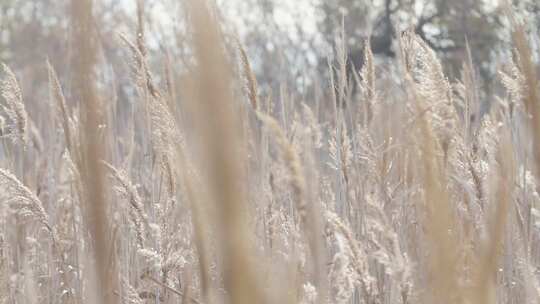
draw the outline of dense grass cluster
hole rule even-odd
[[[347,72],[346,48],[339,46],[328,71],[329,85],[300,95],[283,88],[278,96],[261,95],[247,55],[240,42],[223,32],[203,0],[189,2],[192,60],[188,69],[178,71],[173,58],[166,56],[164,72],[150,70],[141,6],[135,35],[119,35],[117,46],[126,56],[134,93],[124,104],[115,96],[114,81],[102,77],[91,13],[91,1],[73,1],[74,39],[78,59],[70,66],[72,79],[59,79],[53,65],[47,62],[49,96],[37,111],[28,111],[16,74],[6,65],[2,65],[0,134],[0,303],[134,303],[369,303],[538,303],[540,299],[539,270],[540,245],[538,177],[540,170],[540,105],[536,68],[524,26],[509,14],[514,38],[513,54],[499,74],[505,94],[493,97],[482,94],[472,60],[464,60],[461,79],[449,80],[435,52],[411,31],[400,34],[394,77],[377,67],[369,48],[364,51],[364,64],[354,76]],[[69,83],[69,96],[63,84]]]

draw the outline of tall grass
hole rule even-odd
[[[539,269],[540,265],[539,127],[538,82],[535,62],[525,25],[507,9],[515,43],[514,55],[500,72],[500,85],[506,89],[501,96],[483,97],[471,56],[464,61],[461,78],[449,79],[436,53],[421,38],[408,31],[399,35],[396,77],[386,77],[369,48],[365,50],[364,66],[348,78],[345,44],[338,42],[336,66],[329,61],[329,87],[314,87],[312,94],[297,94],[283,85],[278,97],[266,95],[259,87],[248,53],[237,38],[223,29],[218,10],[205,1],[186,1],[189,59],[148,51],[145,1],[137,1],[137,21],[132,33],[120,34],[116,48],[124,53],[133,91],[128,104],[115,97],[114,80],[101,76],[107,63],[100,52],[99,25],[92,15],[92,0],[72,0],[74,61],[69,65],[71,80],[60,77],[48,61],[49,111],[29,111],[16,71],[2,64],[0,127],[0,303],[378,303],[536,303],[540,300]],[[155,60],[164,61],[164,73],[152,69]]]

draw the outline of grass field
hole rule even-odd
[[[6,64],[1,67],[0,177],[0,303],[45,304],[120,303],[364,303],[368,304],[405,303],[538,303],[540,299],[540,197],[537,190],[540,171],[540,101],[536,64],[524,24],[507,11],[514,39],[513,55],[499,72],[500,95],[491,97],[487,106],[472,59],[464,60],[460,79],[449,80],[436,53],[418,35],[406,30],[399,37],[394,78],[378,67],[368,47],[364,51],[364,65],[353,75],[348,72],[345,46],[337,46],[335,60],[328,64],[328,85],[299,94],[283,85],[279,95],[262,93],[251,67],[250,59],[241,42],[225,32],[205,1],[189,1],[192,64],[180,74],[175,68],[175,58],[163,54],[164,69],[150,69],[142,7],[138,7],[137,35],[119,34],[115,44],[124,56],[133,94],[125,104],[115,94],[115,80],[105,76],[90,0],[77,0],[72,5],[74,61],[65,63],[70,76],[60,80],[52,63],[42,64],[48,75],[48,96],[36,109],[28,105],[17,74]]]

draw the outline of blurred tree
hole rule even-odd
[[[500,14],[490,1],[484,0],[380,0],[366,0],[364,1],[337,1],[331,4],[321,3],[321,9],[325,15],[324,21],[320,24],[321,32],[327,33],[326,38],[331,45],[336,33],[329,30],[337,28],[341,23],[341,18],[345,18],[345,33],[348,39],[347,43],[351,51],[349,55],[351,64],[358,68],[362,65],[363,55],[363,43],[369,36],[374,54],[386,57],[394,57],[394,51],[397,32],[411,28],[421,37],[449,63],[446,67],[451,75],[457,75],[465,57],[466,41],[468,41],[472,52],[473,59],[480,68],[482,76],[488,81],[492,75],[489,65],[491,61],[492,54],[500,40],[499,32],[502,28]]]
[[[361,67],[363,56],[363,41],[371,36],[371,47],[380,60],[390,59],[395,56],[396,38],[400,31],[411,28],[443,57],[450,76],[458,74],[466,54],[465,45],[468,40],[474,62],[477,66],[482,79],[490,81],[496,70],[492,63],[501,42],[508,41],[496,0],[305,0],[215,0],[224,15],[227,32],[238,36],[245,46],[262,89],[269,88],[277,90],[280,84],[285,83],[300,90],[305,83],[300,80],[309,73],[323,74],[326,69],[326,59],[335,43],[343,20],[351,66]],[[45,69],[34,69],[36,65],[44,67],[45,58],[49,58],[62,79],[71,55],[69,41],[68,1],[46,0],[35,1],[1,0],[0,5],[0,60],[10,64],[19,75],[32,70],[25,77],[24,86],[34,85],[46,80]],[[186,0],[144,0],[147,10],[148,34],[146,38],[151,55],[149,59],[153,66],[161,66],[160,57],[155,55],[166,50],[171,52],[171,56],[188,60],[190,54],[185,42],[189,35],[182,21],[185,17],[181,12],[181,4]],[[100,51],[115,68],[119,68],[117,63],[124,59],[118,47],[117,32],[123,32],[134,38],[136,0],[102,0],[97,2],[95,16],[99,23]],[[539,31],[540,3],[536,0],[514,0],[515,5],[522,11],[535,17],[527,19],[537,21],[530,26]],[[324,68],[317,70],[318,65]]]
[[[60,57],[67,51],[65,38],[65,31],[68,21],[63,15],[65,9],[63,1],[50,0],[30,1],[4,0],[0,2],[0,60],[8,62],[19,69],[33,66],[37,64],[42,65],[48,54],[54,54]]]

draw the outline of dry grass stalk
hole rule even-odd
[[[445,303],[457,303],[463,300],[463,295],[459,292],[455,292],[460,290],[459,284],[458,253],[460,247],[455,217],[447,187],[448,180],[443,171],[444,167],[440,152],[448,142],[446,138],[441,140],[435,135],[432,120],[425,113],[427,97],[437,101],[442,99],[445,103],[451,100],[446,79],[434,54],[424,44],[420,43],[420,52],[424,52],[419,56],[420,66],[427,72],[415,75],[419,78],[419,85],[414,82],[414,75],[406,73],[404,77],[408,80],[409,91],[416,113],[420,117],[418,123],[422,140],[418,142],[422,160],[422,176],[425,200],[425,221],[427,237],[427,245],[430,250],[428,268],[429,283],[431,288],[427,296],[426,301],[430,302],[436,299],[444,299]],[[406,65],[408,71],[415,71],[415,59],[410,53],[418,49],[413,45],[418,42],[417,37],[404,35],[402,39],[402,43],[404,58],[408,58]]]
[[[258,100],[258,87],[256,78],[254,73],[252,69],[246,52],[244,48],[241,43],[237,40],[238,49],[240,53],[240,57],[243,70],[243,74],[246,82],[247,92],[248,98],[254,110],[258,110],[259,101]]]
[[[32,215],[36,217],[40,223],[46,228],[53,242],[56,241],[55,233],[48,216],[39,198],[27,187],[16,178],[13,174],[6,170],[0,168],[0,186],[9,198],[8,202],[15,205],[21,212],[25,209],[29,211]]]
[[[102,162],[106,168],[110,171],[113,178],[119,185],[117,192],[127,199],[131,207],[134,211],[134,216],[131,218],[136,229],[139,248],[144,248],[147,230],[149,225],[147,216],[144,210],[142,200],[135,186],[129,179],[126,173],[117,169],[108,163],[106,162]]]
[[[305,226],[307,216],[305,194],[306,184],[299,156],[294,146],[288,141],[286,134],[275,119],[261,112],[256,112],[259,118],[272,132],[282,154],[285,163],[290,172],[289,173],[290,183],[295,197],[295,201],[297,204],[297,208],[301,221]]]
[[[533,55],[527,37],[525,25],[517,20],[510,6],[507,3],[507,15],[510,20],[512,27],[512,35],[516,50],[516,56],[518,59],[518,63],[521,74],[522,83],[520,92],[523,92],[523,101],[527,112],[530,116],[530,126],[533,133],[533,150],[535,162],[537,178],[540,176],[540,101],[538,91],[538,78],[537,73],[533,59]]]
[[[370,39],[369,39],[364,42],[364,63],[360,71],[360,79],[356,79],[357,84],[360,88],[363,96],[363,101],[362,99],[364,118],[363,116],[364,127],[368,126],[373,116],[373,107],[377,97],[376,95],[375,80],[375,68],[373,52],[372,52]],[[358,75],[354,72],[355,77]]]
[[[108,304],[117,303],[116,298],[111,291],[116,289],[117,283],[116,262],[110,261],[109,250],[110,226],[107,215],[106,189],[104,179],[104,169],[101,163],[105,156],[102,135],[100,131],[103,119],[101,105],[96,88],[95,70],[97,50],[92,12],[93,12],[92,0],[73,0],[72,5],[72,12],[74,23],[74,44],[78,51],[75,60],[74,83],[80,95],[83,109],[83,123],[84,137],[81,141],[83,149],[83,169],[81,173],[86,193],[85,199],[87,214],[87,224],[93,240],[97,279],[97,298],[101,303]]]
[[[70,129],[70,116],[69,112],[63,92],[58,78],[55,70],[51,63],[47,59],[47,64],[49,83],[49,90],[50,98],[52,102],[56,103],[56,108],[60,115],[61,119],[61,123],[68,151],[73,155],[75,146],[74,148],[72,133]]]
[[[196,78],[197,105],[193,105],[196,122],[201,131],[203,148],[208,151],[203,158],[207,164],[208,172],[208,180],[215,206],[219,215],[217,222],[219,228],[227,239],[221,240],[219,246],[222,251],[225,265],[224,274],[224,282],[228,297],[231,303],[264,303],[266,299],[262,295],[253,258],[253,253],[247,243],[250,238],[246,225],[246,210],[247,206],[240,182],[242,178],[242,163],[245,159],[245,155],[237,148],[241,146],[234,110],[235,105],[232,97],[230,81],[231,75],[227,60],[224,54],[224,46],[218,25],[206,1],[189,1],[188,6],[194,33],[194,45],[198,67]]]
[[[21,142],[25,148],[28,136],[27,132],[28,126],[28,119],[23,100],[22,93],[15,75],[8,66],[2,63],[2,68],[6,78],[0,82],[0,92],[7,105],[2,105],[2,108],[10,122],[8,126],[7,134],[2,134],[11,138],[12,140]]]
[[[497,156],[498,166],[498,181],[494,192],[495,210],[493,217],[488,219],[489,242],[483,247],[478,255],[477,276],[474,280],[471,298],[476,303],[480,303],[485,304],[497,302],[496,281],[497,271],[500,257],[504,244],[508,214],[514,209],[512,187],[514,183],[515,169],[514,158],[509,135],[507,133],[500,145]]]

